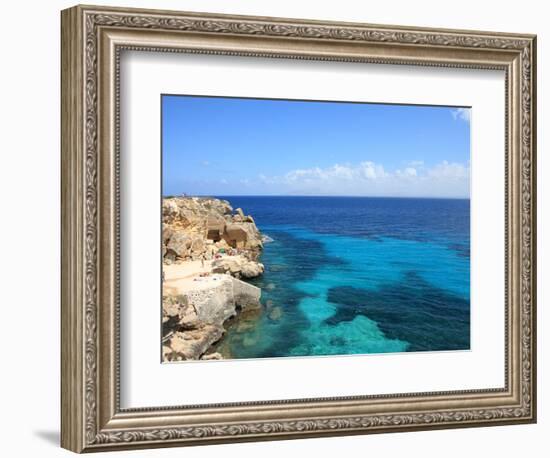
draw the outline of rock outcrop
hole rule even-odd
[[[163,226],[162,249],[164,262],[168,263],[189,260],[211,259],[216,253],[233,249],[238,251],[250,260],[255,261],[263,248],[262,237],[252,217],[246,216],[240,207],[235,213],[228,201],[219,199],[202,197],[171,197],[163,199],[162,210]]]
[[[163,288],[163,361],[222,359],[221,353],[213,351],[213,346],[221,339],[225,332],[224,324],[239,313],[253,314],[260,309],[260,289],[241,280],[256,277],[264,273],[264,266],[257,261],[263,247],[262,237],[252,217],[247,215],[239,208],[234,212],[229,202],[220,199],[197,197],[172,197],[163,199],[162,212],[163,223],[162,238],[162,252],[165,270],[178,270],[180,274],[170,277]]]
[[[196,286],[180,295],[163,297],[163,360],[168,361],[176,361],[206,359],[221,359],[221,355],[215,353],[207,354],[213,345],[220,340],[225,332],[224,323],[241,311],[251,311],[260,309],[261,289],[225,274],[218,274],[196,282]]]
[[[212,262],[212,268],[214,273],[226,273],[238,278],[253,278],[261,275],[264,271],[264,265],[258,262],[252,261],[241,255],[230,256],[217,259]]]

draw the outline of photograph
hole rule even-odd
[[[174,94],[162,94],[161,99],[162,201],[160,259],[162,266],[162,362],[352,355],[470,350],[470,107],[393,104],[338,101],[270,99]]]

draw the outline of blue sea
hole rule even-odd
[[[263,312],[258,316],[238,320],[230,327],[222,345],[234,358],[249,358],[453,350],[465,350],[470,348],[470,201],[457,199],[422,199],[408,198],[225,196],[231,205],[253,216],[260,231],[272,241],[265,243],[261,259],[266,269],[264,275],[251,282],[262,288]]]

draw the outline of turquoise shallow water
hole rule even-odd
[[[253,282],[262,288],[263,312],[260,316],[239,322],[230,328],[223,344],[234,358],[243,358],[354,354],[468,349],[470,344],[469,235],[469,201],[405,199],[260,197],[226,197],[234,207],[240,207],[254,216],[261,231],[272,238],[272,242],[266,244],[261,260],[266,266],[265,274]]]

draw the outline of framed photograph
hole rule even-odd
[[[82,6],[62,11],[62,447],[80,452],[536,422],[536,162],[536,37],[531,35]]]

